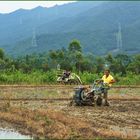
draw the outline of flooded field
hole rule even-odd
[[[0,139],[18,139],[16,138],[21,139],[31,139],[31,137],[22,135],[20,133],[16,132],[11,129],[0,129]]]
[[[69,138],[73,139],[78,138],[117,138],[140,139],[140,88],[112,88],[109,92],[109,100],[111,105],[108,107],[100,106],[102,107],[97,107],[86,106],[82,107],[74,106],[69,106],[70,100],[74,92],[74,87],[70,86],[60,87],[55,86],[51,87],[4,87],[0,89],[0,128],[3,129],[8,128],[13,130],[23,135],[36,138]]]

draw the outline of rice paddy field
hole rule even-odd
[[[77,86],[56,85],[28,86],[30,85],[20,86],[21,85],[14,86],[2,85],[0,88],[0,129],[12,129],[14,132],[18,132],[19,134],[27,136],[32,139],[41,138],[46,138],[50,139],[54,138],[61,139],[100,139],[107,138],[130,139],[140,139],[140,86],[134,87],[125,87],[121,86],[117,87],[113,87],[109,91],[109,98],[110,106],[74,106],[70,106],[70,102],[75,91],[74,88]]]

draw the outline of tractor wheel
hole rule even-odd
[[[83,105],[84,95],[84,89],[78,89],[75,93],[74,97],[74,101],[77,106],[79,106]]]
[[[69,84],[72,85],[78,85],[79,84],[77,80],[73,79],[74,80],[69,80]]]

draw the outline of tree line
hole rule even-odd
[[[0,70],[3,71],[14,71],[18,70],[23,72],[25,73],[29,73],[35,70],[48,71],[52,69],[56,69],[58,64],[59,66],[60,64],[61,69],[72,70],[70,71],[81,72],[85,72],[98,73],[102,72],[105,68],[109,68],[114,74],[118,73],[122,75],[126,75],[128,73],[126,72],[131,72],[135,74],[140,74],[140,54],[132,56],[125,54],[118,54],[114,56],[112,54],[108,54],[105,56],[97,56],[93,54],[90,53],[86,54],[82,51],[82,47],[79,40],[72,40],[67,48],[63,48],[56,50],[51,50],[47,53],[37,54],[33,54],[15,58],[11,58],[5,55],[4,51],[0,48]]]

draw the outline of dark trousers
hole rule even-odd
[[[109,89],[104,88],[103,91],[103,97],[105,100],[106,103],[108,99],[108,91]]]

